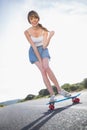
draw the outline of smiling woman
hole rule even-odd
[[[23,98],[30,93],[37,94],[38,94],[39,91],[45,87],[41,79],[41,76],[35,68],[32,69],[32,67],[29,63],[27,59],[27,53],[26,53],[30,44],[25,44],[26,40],[24,36],[23,31],[31,25],[32,24],[27,24],[27,20],[26,16],[29,9],[33,9],[38,11],[40,15],[39,20],[39,27],[41,22],[44,25],[49,29],[47,33],[49,34],[52,27],[55,31],[55,37],[52,37],[51,41],[50,42],[50,46],[48,43],[48,48],[51,50],[48,50],[49,54],[49,55],[45,55],[50,58],[50,53],[51,51],[51,57],[52,57],[50,64],[61,85],[67,82],[69,83],[73,83],[78,82],[82,80],[87,77],[87,62],[86,58],[87,54],[87,0],[69,0],[71,1],[63,0],[65,1],[57,0],[42,0],[44,1],[38,0],[39,1],[33,0],[28,0],[24,1],[24,0],[19,1],[17,0],[11,1],[1,0],[0,3],[0,38],[0,100],[3,101],[11,99],[19,98]],[[31,29],[31,27],[30,28],[34,33],[34,34],[30,31],[30,35],[32,34],[31,39],[35,41],[34,42],[36,45],[39,39],[39,44],[43,44],[41,42],[43,38],[42,36],[43,32],[42,33],[40,28],[37,29],[40,30],[40,36],[38,40],[37,38],[38,36],[38,32],[36,28]],[[48,54],[46,50],[46,54]],[[37,80],[36,84],[35,80]],[[52,62],[53,59],[54,62]],[[32,75],[29,74],[31,73]]]
[[[39,20],[40,20],[39,16],[37,12],[32,10],[28,14],[28,20],[31,25],[31,27],[24,32],[27,39],[31,46],[30,45],[29,54],[30,61],[33,65],[33,63],[37,66],[41,73],[43,78],[44,83],[48,90],[51,96],[50,101],[51,102],[55,100],[54,98],[55,96],[54,97],[54,92],[52,88],[50,80],[51,80],[56,87],[59,94],[64,95],[62,96],[68,97],[72,95],[66,91],[61,89],[57,80],[49,65],[49,61],[48,60],[50,59],[50,55],[48,50],[48,46],[53,35],[54,35],[54,31],[50,31],[48,36],[48,31],[45,27],[41,26],[40,27]]]

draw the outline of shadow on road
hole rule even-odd
[[[64,110],[67,109],[73,105],[72,103],[71,105],[69,105],[65,107],[58,108],[54,110],[48,110],[47,112],[43,113],[43,115],[28,125],[21,129],[22,130],[39,130],[46,122],[47,124],[48,119],[49,120],[54,116]],[[75,103],[75,105],[76,105],[76,104]]]

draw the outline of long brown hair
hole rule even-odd
[[[34,17],[38,18],[39,21],[40,19],[40,18],[37,12],[33,10],[28,13],[28,17],[27,18],[29,23],[31,24],[30,21],[30,17]],[[49,32],[47,28],[45,28],[42,24],[38,23],[39,27],[44,30]]]

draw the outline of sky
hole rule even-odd
[[[87,76],[87,21],[87,0],[33,0],[0,0],[0,102],[10,100],[17,99],[21,99],[25,98],[28,94],[33,94],[37,95],[40,90],[46,88],[43,82],[41,74],[35,65],[33,65],[29,62],[28,53],[28,52],[30,45],[24,35],[24,31],[31,26],[28,22],[27,19],[27,15],[30,10],[34,10],[37,11],[40,17],[40,23],[51,31],[51,30],[55,30],[55,34],[53,38],[52,38],[48,48],[49,48],[50,56],[51,54],[50,66],[58,80],[60,86],[66,83],[70,83],[71,84],[83,81]]]

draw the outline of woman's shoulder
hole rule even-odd
[[[32,27],[29,27],[29,28],[24,31],[26,31],[30,32],[32,29]]]
[[[49,32],[44,30],[42,31],[43,35],[48,35]]]
[[[25,33],[28,32],[30,35],[31,29],[31,27],[27,29],[23,32]]]

